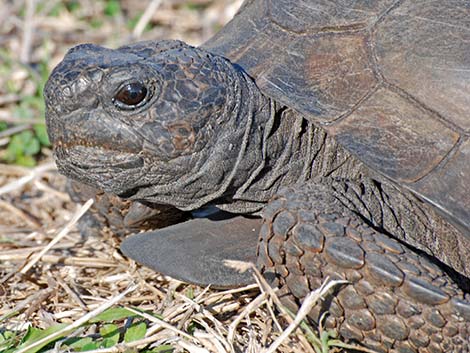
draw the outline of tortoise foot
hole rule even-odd
[[[273,199],[264,212],[265,221],[261,229],[261,238],[258,250],[258,264],[262,271],[275,279],[287,304],[295,307],[312,290],[318,287],[327,276],[333,279],[348,280],[349,284],[344,286],[314,309],[310,316],[317,323],[323,312],[329,312],[324,326],[329,329],[335,328],[345,341],[353,341],[377,351],[386,353],[397,352],[470,352],[470,300],[447,274],[425,257],[419,255],[390,237],[381,233],[369,226],[335,199],[328,186],[309,184],[296,189],[292,188],[286,190]]]

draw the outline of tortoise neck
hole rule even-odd
[[[266,97],[255,86],[256,92],[250,92],[252,109],[248,113],[252,118],[249,141],[245,150],[243,161],[238,168],[237,178],[233,184],[234,189],[230,195],[215,202],[218,207],[231,212],[244,213],[251,213],[259,211],[270,198],[282,187],[308,180],[312,177],[312,169],[317,151],[322,143],[326,135],[294,111]]]
[[[215,202],[218,207],[231,212],[244,213],[251,213],[259,211],[270,198],[278,192],[280,188],[307,181],[311,179],[328,177],[335,178],[359,178],[364,171],[364,165],[355,158],[332,138],[328,136],[324,130],[303,117],[297,112],[263,95],[255,86],[256,92],[250,91],[252,109],[246,113],[252,117],[249,142],[244,153],[242,165],[237,167],[237,177],[241,182],[232,184],[235,189],[229,197],[220,199]]]

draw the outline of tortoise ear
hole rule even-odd
[[[127,238],[121,245],[121,249],[124,254],[139,263],[161,273],[182,281],[204,286],[210,285],[214,288],[231,288],[254,283],[253,274],[249,271],[241,273],[225,264],[225,260],[235,260],[256,263],[256,251],[261,220],[239,216],[228,218],[217,215],[216,217],[195,219],[155,231],[142,233]]]

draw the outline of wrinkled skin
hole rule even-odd
[[[182,210],[194,210],[209,204],[236,213],[257,213],[274,195],[274,199],[263,211],[265,219],[258,248],[259,268],[274,280],[289,303],[295,305],[326,276],[350,281],[348,289],[331,301],[330,317],[325,326],[337,329],[343,337],[388,352],[410,351],[417,352],[469,351],[467,339],[470,329],[470,304],[464,291],[467,278],[455,272],[468,276],[468,264],[452,257],[451,242],[457,231],[428,206],[368,168],[344,149],[323,131],[291,109],[263,95],[243,69],[223,58],[177,41],[142,42],[114,50],[85,44],[72,49],[54,71],[45,88],[48,130],[60,172],[73,179],[127,199],[155,204],[170,205]],[[318,308],[311,316],[318,321],[322,311]],[[292,188],[278,193],[286,185]],[[449,239],[449,243],[434,240]]]
[[[79,230],[83,236],[98,235],[102,232],[103,228],[108,228],[114,235],[123,236],[147,230],[152,230],[162,228],[177,223],[182,222],[190,218],[189,214],[167,205],[135,202],[121,198],[117,196],[78,182],[69,179],[67,184],[66,189],[73,201],[79,203],[83,203],[90,199],[95,200],[89,211],[82,217],[78,223]]]

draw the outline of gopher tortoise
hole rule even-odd
[[[59,171],[70,178],[124,199],[148,205],[169,205],[185,211],[197,211],[199,218],[128,238],[122,246],[124,253],[149,267],[188,282],[227,287],[251,282],[251,274],[240,274],[225,265],[224,259],[255,260],[262,273],[280,289],[281,298],[294,307],[327,277],[348,281],[310,313],[313,321],[327,313],[323,326],[336,329],[345,341],[354,341],[379,352],[470,352],[470,135],[470,7],[467,0],[428,0],[249,0],[220,32],[198,49],[178,41],[147,41],[112,50],[88,43],[71,49],[50,76],[45,88],[48,130]],[[213,213],[213,207],[229,213]]]

